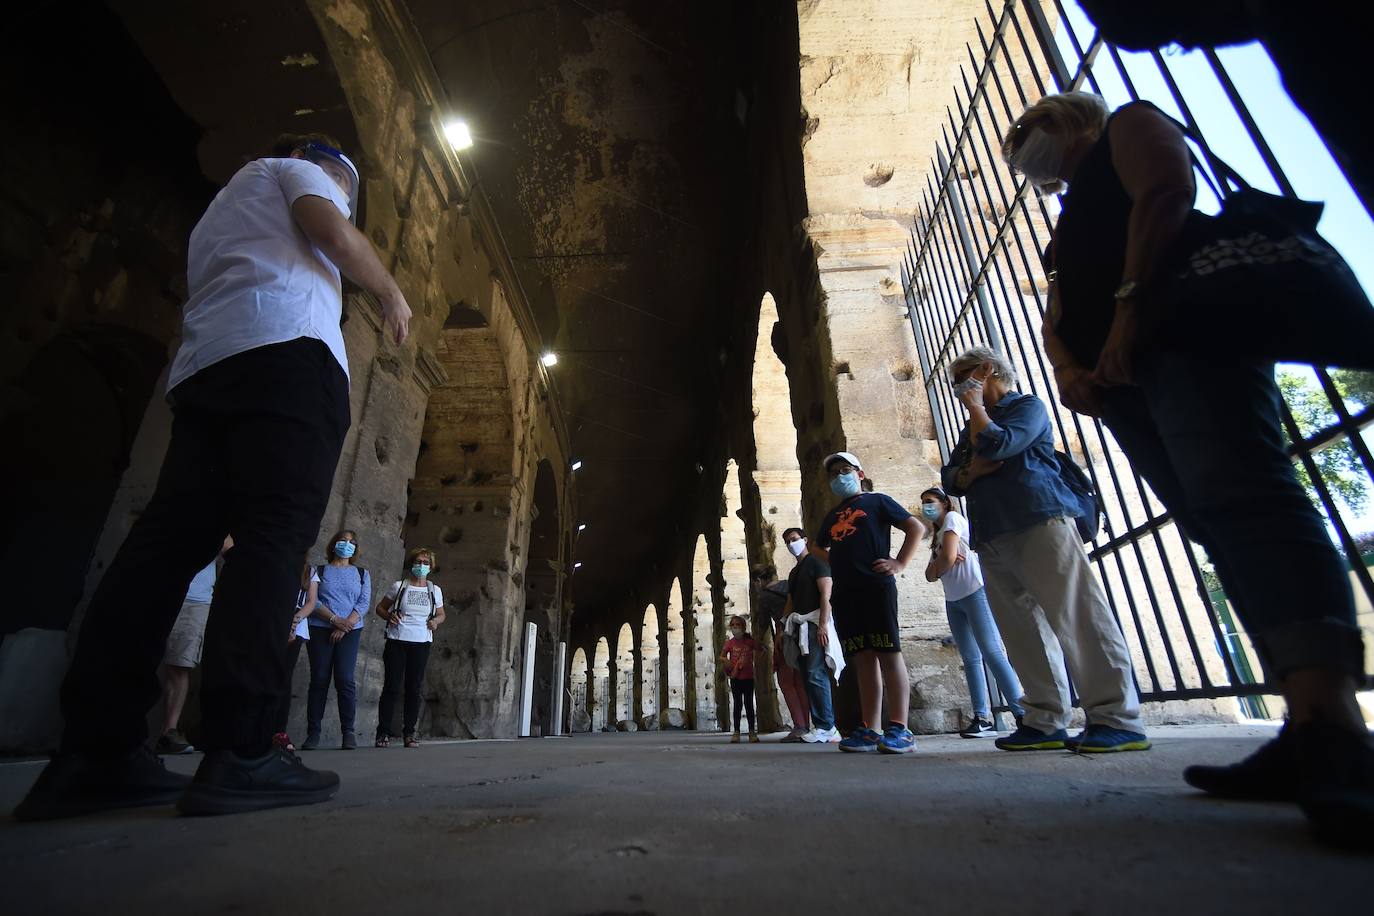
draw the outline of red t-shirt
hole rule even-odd
[[[757,644],[753,638],[747,636],[729,639],[725,644],[723,653],[728,659],[725,670],[727,676],[737,679],[754,680],[754,654],[757,648]]]

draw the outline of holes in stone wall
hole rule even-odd
[[[461,542],[463,535],[463,530],[455,526],[444,526],[440,531],[440,539],[443,543],[452,545]]]
[[[388,437],[382,436],[376,439],[374,443],[374,450],[379,465],[384,466],[388,464],[390,457],[390,450],[391,444]]]
[[[895,170],[893,166],[881,163],[874,163],[869,166],[863,177],[864,184],[869,187],[880,187],[888,183],[893,177]]]
[[[833,363],[833,371],[837,378],[842,375],[852,381],[854,378],[849,361],[837,361]]]
[[[900,382],[907,382],[912,380],[914,376],[914,367],[909,361],[901,360],[894,360],[890,365],[889,369],[893,380]]]

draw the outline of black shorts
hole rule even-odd
[[[885,581],[876,581],[872,587],[859,590],[836,588],[831,600],[834,622],[844,655],[849,656],[859,651],[900,652],[900,640],[897,609],[898,605],[896,581],[894,577],[886,577]]]

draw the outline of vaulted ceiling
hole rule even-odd
[[[477,142],[469,157],[492,204],[538,323],[543,345],[560,356],[551,373],[566,414],[575,456],[584,462],[575,480],[585,530],[578,539],[573,594],[579,610],[611,603],[643,573],[694,497],[714,403],[714,380],[721,361],[720,313],[730,300],[740,235],[733,214],[741,195],[747,92],[736,85],[741,31],[733,20],[751,4],[724,2],[645,3],[626,0],[553,0],[549,2],[409,0],[408,7],[455,112],[468,119]]]

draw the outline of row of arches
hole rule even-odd
[[[791,559],[780,539],[784,528],[802,525],[801,480],[788,371],[779,355],[779,311],[773,297],[766,293],[760,302],[750,395],[752,441],[735,449],[750,460],[725,459],[718,502],[708,516],[718,520],[718,528],[698,533],[689,560],[671,580],[665,598],[642,609],[628,608],[619,622],[574,651],[571,667],[571,727],[601,731],[632,720],[638,728],[662,726],[666,710],[680,710],[684,724],[703,730],[719,728],[727,721],[728,687],[715,665],[724,642],[728,619],[736,614],[753,621],[752,632],[771,648],[770,622],[757,616],[750,581],[767,582],[790,568]],[[755,679],[762,710],[770,710],[775,721],[792,724],[773,696],[771,669],[766,663]]]

